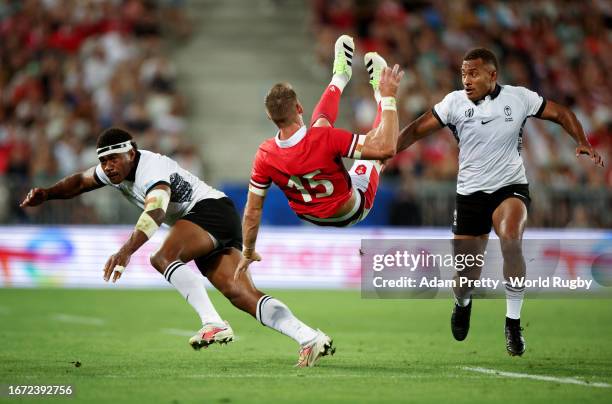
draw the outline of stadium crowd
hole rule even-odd
[[[187,103],[176,87],[176,70],[167,51],[167,43],[190,36],[190,26],[182,0],[7,0],[0,3],[0,223],[98,223],[118,220],[106,207],[109,203],[104,194],[88,195],[63,204],[51,203],[44,209],[19,210],[18,204],[29,187],[47,185],[66,175],[95,165],[95,140],[101,129],[115,124],[134,132],[140,147],[170,155],[195,174],[201,174],[201,160],[185,135]],[[533,199],[529,225],[545,227],[612,227],[612,135],[612,91],[608,72],[612,70],[611,26],[612,7],[604,0],[577,1],[549,0],[539,2],[475,0],[442,1],[352,0],[312,0],[312,33],[316,40],[316,55],[326,69],[331,63],[334,41],[340,33],[348,32],[356,38],[359,53],[376,50],[391,63],[399,63],[407,70],[399,102],[401,126],[406,125],[444,97],[448,92],[461,88],[459,69],[463,53],[471,47],[484,46],[494,50],[501,62],[500,83],[526,86],[548,98],[572,107],[591,141],[604,158],[606,169],[597,168],[585,159],[575,159],[573,142],[559,127],[534,118],[526,121],[523,152]],[[455,140],[446,129],[398,155],[388,167],[384,184],[392,184],[395,195],[389,211],[392,225],[447,225],[450,221],[457,167],[457,149]],[[363,69],[355,69],[356,78],[347,89],[354,131],[365,132],[375,117],[375,104]]]
[[[538,92],[544,97],[571,107],[582,124],[592,145],[596,147],[606,162],[605,169],[595,167],[588,159],[575,159],[573,141],[559,126],[536,119],[529,119],[525,125],[523,154],[533,199],[530,220],[532,226],[612,227],[611,165],[612,149],[612,82],[608,73],[612,70],[612,45],[611,40],[612,8],[609,2],[596,0],[584,1],[548,0],[535,2],[474,0],[442,1],[405,1],[315,0],[313,4],[313,33],[317,38],[316,55],[324,67],[332,63],[334,39],[341,33],[353,34],[359,52],[378,51],[390,64],[398,63],[406,69],[400,100],[400,126],[404,126],[432,107],[451,91],[462,88],[459,71],[464,53],[471,48],[482,46],[494,50],[500,62],[500,83],[524,86]],[[457,145],[449,129],[416,144],[396,157],[385,174],[398,180],[400,189],[392,208],[392,222],[399,224],[436,224],[426,219],[443,215],[448,222],[448,204],[441,203],[439,212],[421,196],[423,191],[445,182],[450,185],[434,194],[448,196],[451,204],[457,169]],[[347,87],[351,105],[353,129],[362,133],[368,130],[376,112],[371,90],[363,73]]]
[[[45,209],[21,210],[17,205],[31,186],[47,186],[60,178],[96,164],[95,143],[100,129],[113,125],[121,125],[136,134],[140,147],[171,155],[196,174],[200,171],[200,161],[183,134],[185,127],[186,103],[176,87],[176,71],[165,50],[165,37],[183,38],[189,35],[189,26],[181,8],[181,2],[134,0],[26,0],[0,2],[0,219],[3,223],[20,222],[52,222],[95,223],[101,221],[95,205],[106,203],[103,197],[81,198],[70,201],[69,207],[51,204]]]

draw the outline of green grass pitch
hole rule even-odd
[[[472,325],[468,339],[461,343],[453,341],[449,327],[451,300],[364,300],[357,291],[268,291],[282,300],[305,322],[324,331],[335,339],[336,356],[323,358],[315,369],[294,369],[298,348],[292,340],[264,327],[249,316],[231,307],[217,291],[210,293],[219,311],[232,324],[238,340],[226,346],[214,346],[199,352],[192,351],[182,333],[200,328],[196,316],[176,291],[96,290],[32,290],[2,289],[0,293],[0,384],[72,384],[75,392],[72,402],[180,403],[197,402],[392,402],[469,403],[554,402],[612,402],[612,388],[515,378],[472,372],[462,367],[479,367],[501,371],[566,378],[612,384],[612,300],[526,300],[523,309],[523,325],[528,346],[524,358],[510,357],[505,352],[503,331],[505,304],[504,300],[481,300],[474,303]],[[4,396],[0,401],[13,402],[17,400]],[[75,367],[73,361],[80,361],[83,366]]]

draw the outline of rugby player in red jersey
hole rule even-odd
[[[255,156],[243,221],[243,234],[244,238],[243,257],[236,273],[246,270],[249,264],[260,259],[254,249],[266,192],[273,182],[285,193],[290,207],[301,219],[318,225],[342,227],[349,226],[364,219],[373,205],[383,161],[395,155],[399,129],[395,98],[403,73],[396,64],[391,70],[383,58],[374,52],[365,54],[364,60],[378,105],[378,112],[372,129],[367,135],[359,135],[334,127],[342,91],[352,76],[352,60],[355,47],[352,38],[342,34],[335,43],[335,56],[332,79],[314,110],[309,129],[305,126],[302,118],[303,108],[291,86],[286,83],[275,84],[266,96],[265,103],[268,116],[279,129],[276,136],[265,141],[261,144]],[[350,170],[346,170],[342,161],[343,157],[356,160]]]

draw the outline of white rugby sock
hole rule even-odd
[[[317,332],[296,318],[287,306],[280,301],[267,295],[263,295],[258,301],[256,311],[256,317],[262,324],[274,329],[283,334],[293,339],[301,345],[303,345],[311,341],[317,336]]]
[[[524,287],[520,288],[516,288],[511,286],[508,281],[505,286],[506,302],[506,308],[507,306],[506,317],[513,319],[520,319],[521,310],[525,291]]]
[[[207,323],[216,323],[225,324],[214,307],[206,291],[203,276],[197,274],[188,269],[183,262],[176,260],[169,265],[164,273],[166,280],[171,283],[196,311],[201,318],[202,324]]]
[[[349,77],[345,74],[343,73],[333,74],[330,84],[336,86],[342,92],[349,81]]]

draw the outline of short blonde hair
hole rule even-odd
[[[265,99],[265,107],[272,121],[280,128],[287,126],[293,121],[297,113],[296,109],[297,103],[297,95],[289,83],[276,83],[269,91]]]

